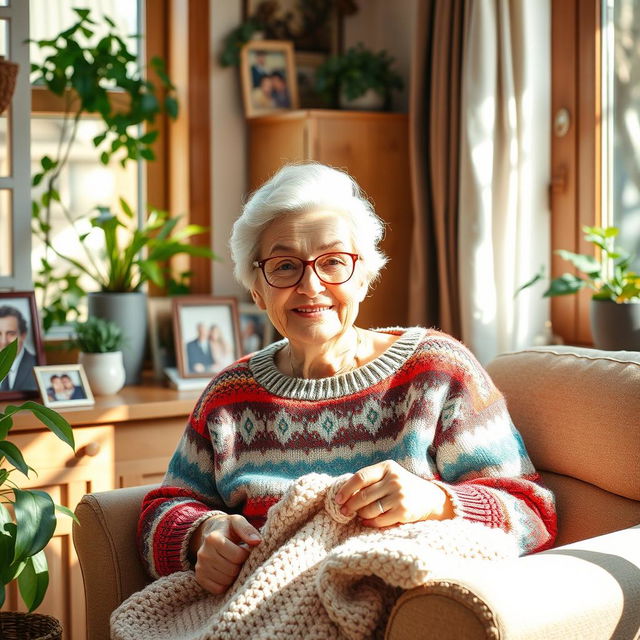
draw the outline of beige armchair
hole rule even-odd
[[[402,595],[391,612],[386,635],[388,640],[452,639],[567,640],[640,639],[640,353],[595,351],[570,347],[542,347],[498,356],[488,367],[495,382],[505,394],[513,419],[523,436],[534,463],[556,494],[560,527],[555,549],[493,565],[491,571],[470,571],[464,580],[436,580]],[[135,532],[141,500],[149,486],[86,495],[75,511],[81,523],[73,532],[85,582],[88,640],[109,638],[109,614],[119,603],[148,582],[136,553]]]

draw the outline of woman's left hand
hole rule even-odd
[[[404,523],[415,522],[429,519],[440,520],[453,518],[453,509],[450,498],[444,490],[435,483],[424,479],[408,471],[394,461],[388,460],[361,469],[347,480],[336,496],[336,503],[342,505],[341,511],[345,516],[355,514],[362,520],[362,524],[379,528]]]

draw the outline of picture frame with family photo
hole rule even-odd
[[[33,373],[34,366],[46,364],[40,328],[40,322],[36,306],[35,295],[34,291],[13,291],[11,292],[0,292],[0,349],[4,348],[17,339],[18,343],[18,349],[16,358],[8,374],[0,384],[0,402],[18,399],[24,399],[38,396],[37,383]]]
[[[33,370],[38,386],[43,404],[48,407],[55,408],[93,405],[95,401],[83,365],[79,364],[55,364],[57,365],[35,366]]]
[[[294,109],[299,107],[297,80],[294,59],[293,43],[287,41],[265,40],[255,40],[244,44],[240,54],[240,73],[245,114],[247,118]]]
[[[217,373],[241,357],[240,335],[237,302],[234,298],[218,298],[211,296],[182,296],[173,300],[173,324],[178,374],[183,378],[211,378]]]

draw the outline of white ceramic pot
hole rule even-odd
[[[359,97],[351,99],[347,98],[345,94],[341,93],[339,99],[339,104],[342,109],[359,110],[369,110],[378,111],[384,109],[385,100],[385,96],[374,89],[368,89]]]
[[[88,353],[80,352],[78,361],[84,367],[91,390],[96,395],[108,395],[117,393],[124,386],[125,380],[125,370],[123,362],[123,355],[121,351],[106,353]]]

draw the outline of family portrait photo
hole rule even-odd
[[[83,366],[79,364],[36,366],[33,370],[44,405],[52,408],[91,405],[95,403]]]
[[[39,321],[33,292],[0,292],[0,350],[17,340],[17,354],[8,374],[0,383],[0,401],[4,400],[17,399],[37,395],[37,387],[33,372],[33,367],[44,363],[44,355],[41,338]]]
[[[241,54],[241,69],[243,96],[245,107],[245,112],[248,117],[259,115],[275,111],[298,108],[298,93],[294,63],[293,44],[286,41],[252,41],[244,45]]]
[[[206,296],[187,296],[173,299],[174,321],[174,330],[178,369],[181,377],[211,377],[239,358],[241,353],[237,304],[235,299],[225,299]]]

